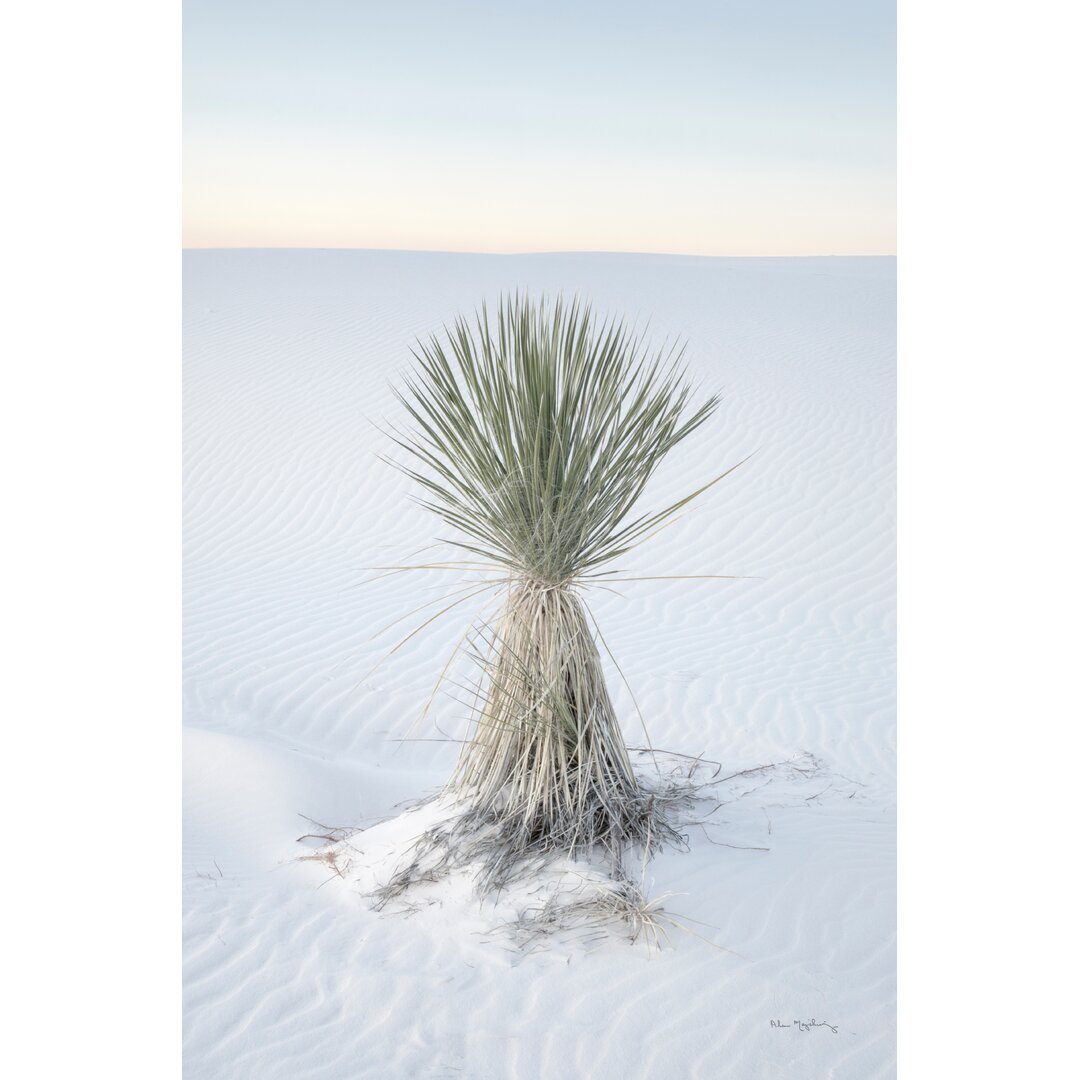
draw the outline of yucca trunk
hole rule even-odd
[[[640,808],[639,788],[607,688],[600,658],[583,601],[573,588],[526,580],[513,586],[495,624],[485,688],[470,740],[466,744],[453,781],[454,787],[473,801],[477,809],[500,823],[502,832],[523,845],[558,846],[569,850],[598,843],[615,846],[635,836],[634,815]]]

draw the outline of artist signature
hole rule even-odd
[[[785,1023],[779,1020],[770,1020],[770,1028],[796,1028],[801,1031],[808,1031],[812,1028],[819,1027],[825,1027],[832,1031],[834,1034],[838,1032],[838,1026],[829,1023],[825,1021],[819,1021],[814,1018],[807,1020],[800,1020],[796,1019],[789,1023]]]

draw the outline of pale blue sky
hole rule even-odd
[[[609,250],[729,254],[889,254],[895,250],[895,6],[878,0],[755,0],[678,3],[431,3],[349,0],[185,0],[185,243],[189,246],[367,247],[475,251]]]

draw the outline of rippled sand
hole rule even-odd
[[[738,259],[611,255],[484,256],[346,251],[202,251],[185,253],[185,1074],[189,1080],[237,1078],[464,1078],[468,1080],[892,1077],[895,1070],[895,731],[894,720],[895,264],[892,258]],[[747,574],[749,581],[633,582],[589,601],[659,747],[723,762],[723,775],[812,754],[814,770],[776,769],[729,782],[707,828],[692,829],[690,853],[666,852],[648,869],[652,888],[702,936],[679,933],[662,953],[613,939],[588,951],[564,943],[523,958],[482,935],[499,913],[478,909],[461,883],[413,918],[377,913],[320,862],[296,862],[308,817],[333,826],[367,825],[397,813],[396,804],[434,791],[449,772],[465,722],[462,705],[441,695],[421,725],[416,720],[474,609],[463,604],[371,670],[424,612],[377,631],[457,585],[453,573],[402,575],[367,584],[366,567],[402,561],[441,534],[435,520],[409,502],[410,484],[377,456],[392,449],[378,425],[400,416],[387,382],[408,367],[410,342],[480,302],[514,288],[588,295],[597,307],[647,321],[653,340],[684,336],[692,373],[705,390],[725,393],[718,416],[674,453],[645,498],[650,505],[687,492],[753,451],[757,454],[627,562],[627,574]],[[609,683],[631,746],[645,741],[630,694],[612,667]]]

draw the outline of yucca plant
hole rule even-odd
[[[471,325],[463,319],[413,352],[418,366],[397,394],[414,425],[394,437],[411,457],[402,467],[424,489],[423,504],[454,528],[445,541],[468,553],[464,561],[426,565],[496,572],[477,587],[506,589],[501,611],[477,635],[475,655],[481,664],[470,733],[448,791],[468,807],[455,832],[486,836],[495,863],[507,866],[524,854],[556,850],[574,854],[599,845],[617,858],[627,843],[653,844],[668,828],[658,815],[656,795],[635,775],[605,681],[595,625],[583,599],[585,589],[619,579],[611,564],[717,480],[660,509],[638,513],[637,502],[664,456],[712,415],[719,401],[713,396],[694,407],[679,347],[650,354],[624,323],[598,318],[581,302],[534,302],[520,295],[501,300],[493,320],[484,306]]]

